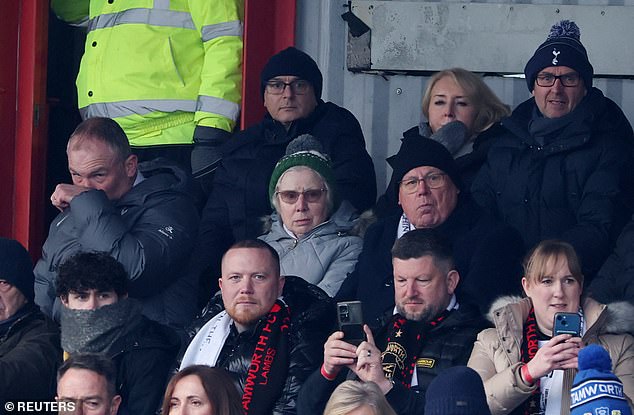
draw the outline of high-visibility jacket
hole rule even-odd
[[[242,76],[242,34],[243,0],[51,0],[52,8],[59,18],[73,24],[87,27],[87,39],[77,80],[78,106],[84,119],[97,116],[112,118],[121,125],[133,146],[146,146],[172,144],[191,144],[195,126],[212,127],[231,132],[239,116]]]

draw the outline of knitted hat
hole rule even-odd
[[[462,181],[458,167],[449,151],[440,143],[431,139],[414,136],[403,138],[399,152],[386,160],[393,169],[393,177],[396,182],[400,181],[412,169],[423,166],[429,166],[438,168],[448,175],[458,189],[462,189]]]
[[[324,154],[322,145],[314,136],[307,134],[303,134],[291,141],[287,146],[286,155],[279,160],[274,169],[269,184],[269,197],[272,201],[280,177],[289,169],[296,166],[305,166],[315,171],[321,175],[327,183],[330,190],[332,199],[335,207],[338,206],[337,199],[336,182],[329,158]]]
[[[570,67],[579,73],[584,82],[585,87],[589,89],[592,85],[593,68],[588,59],[586,49],[580,41],[580,31],[578,26],[574,22],[567,20],[562,20],[551,27],[550,32],[545,42],[541,44],[527,64],[524,70],[526,82],[530,91],[534,90],[534,83],[538,73],[547,67],[560,66]]]
[[[12,239],[0,238],[0,279],[5,280],[17,288],[28,301],[34,303],[34,283],[33,264],[29,255],[25,248],[18,242]]]
[[[264,94],[266,83],[271,79],[277,76],[296,76],[309,82],[313,87],[316,99],[320,99],[322,91],[323,81],[322,75],[315,61],[306,53],[294,47],[290,47],[272,56],[269,60],[261,72],[261,93]]]
[[[487,402],[483,383],[479,375],[471,368],[464,366],[454,366],[442,372],[432,380],[427,389],[424,413],[428,415],[491,415]]]
[[[587,414],[596,415],[610,415],[614,414],[627,415],[632,414],[623,392],[623,384],[611,371],[612,363],[608,352],[602,347],[596,344],[591,344],[580,350],[578,357],[578,365],[579,371],[575,377],[571,391],[571,415],[583,415]]]

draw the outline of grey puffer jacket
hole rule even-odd
[[[140,300],[143,306],[143,313],[149,318],[164,324],[186,327],[195,313],[196,281],[189,281],[191,277],[185,271],[196,239],[199,219],[195,206],[189,192],[190,178],[181,170],[162,158],[139,164],[139,169],[145,178],[117,201],[110,201],[103,191],[94,189],[82,193],[73,198],[69,206],[52,221],[42,252],[42,257],[35,266],[35,301],[46,315],[58,317],[60,304],[55,294],[55,280],[58,267],[69,257],[81,251],[100,251],[109,253],[122,264],[129,276],[129,296]]]
[[[502,297],[492,305],[490,317],[496,328],[486,329],[479,334],[467,365],[477,371],[483,379],[488,403],[492,415],[523,413],[518,407],[531,395],[537,386],[527,386],[520,377],[521,355],[521,346],[523,335],[523,326],[532,305],[530,298],[520,299],[516,297]],[[623,383],[625,395],[631,399],[634,395],[634,339],[630,334],[634,328],[634,308],[626,302],[611,304],[607,306],[588,298],[583,303],[582,307],[586,321],[586,331],[582,338],[584,344],[599,344],[609,352],[613,367],[613,372]],[[576,370],[568,369],[564,375],[564,389],[561,415],[570,415],[570,390]]]
[[[269,232],[259,237],[273,247],[279,253],[281,271],[282,275],[296,275],[319,287],[332,297],[337,293],[341,285],[349,273],[353,271],[362,248],[363,242],[361,237],[354,235],[354,229],[358,219],[353,206],[345,200],[331,218],[300,238],[294,238],[284,229],[282,221],[278,214],[274,213],[271,217],[272,225]]]

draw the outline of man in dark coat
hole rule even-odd
[[[208,298],[214,290],[209,289],[209,279],[220,275],[220,258],[234,241],[260,236],[262,232],[261,218],[272,213],[271,203],[267,192],[270,178],[276,163],[285,153],[287,145],[291,140],[303,134],[311,134],[321,142],[325,154],[330,156],[338,190],[360,212],[374,205],[376,197],[376,180],[372,161],[366,150],[364,137],[358,121],[349,111],[332,103],[321,101],[322,75],[313,59],[302,51],[291,47],[271,57],[261,74],[261,87],[267,114],[262,122],[239,133],[222,148],[223,160],[215,175],[213,189],[202,214],[199,243],[194,258],[198,261],[195,265],[207,283],[205,287]]]
[[[57,293],[64,307],[61,312],[61,344],[67,356],[84,353],[101,353],[112,359],[117,368],[117,392],[122,398],[119,414],[154,414],[160,405],[170,368],[174,365],[180,346],[180,340],[172,329],[149,319],[141,314],[141,304],[127,296],[128,277],[122,264],[105,252],[82,252],[68,258],[60,267],[56,283]]]
[[[44,313],[57,319],[60,308],[54,284],[57,269],[62,262],[79,251],[107,251],[124,265],[130,280],[130,296],[141,300],[144,315],[161,323],[184,327],[188,325],[195,314],[196,280],[192,281],[183,271],[187,264],[197,235],[198,215],[192,199],[189,195],[189,178],[182,170],[160,159],[137,165],[137,158],[131,152],[127,138],[117,123],[107,118],[91,118],[81,123],[71,136],[67,148],[68,162],[73,184],[58,184],[50,199],[61,212],[51,224],[48,237],[43,247],[42,256],[34,270],[36,277],[35,291],[36,301]]]
[[[381,327],[385,322],[382,317],[394,307],[394,293],[391,248],[395,240],[413,229],[430,228],[436,229],[450,244],[457,269],[462,277],[458,290],[461,298],[479,306],[482,312],[486,311],[492,301],[502,294],[521,293],[519,282],[523,252],[522,240],[515,230],[494,220],[480,209],[463,190],[459,170],[452,156],[441,143],[422,137],[404,138],[399,152],[388,160],[393,168],[394,176],[399,178],[395,190],[400,207],[397,214],[388,216],[371,225],[364,238],[364,245],[355,269],[343,283],[336,298],[340,300],[361,300],[365,304],[363,309],[365,322],[373,328]]]
[[[472,192],[477,203],[520,232],[528,249],[544,239],[555,238],[564,240],[572,245],[581,259],[584,273],[588,282],[604,261],[616,236],[629,216],[628,200],[632,192],[631,164],[633,160],[634,135],[630,124],[619,107],[592,85],[593,70],[580,39],[579,29],[573,22],[563,21],[554,25],[548,38],[537,50],[525,67],[526,82],[533,97],[518,106],[510,117],[502,122],[507,131],[498,138],[489,152],[487,161],[473,183]]]
[[[296,410],[297,394],[304,381],[320,364],[323,342],[332,331],[335,321],[334,306],[329,296],[321,289],[298,277],[280,275],[279,258],[277,252],[262,240],[246,240],[235,243],[222,258],[221,294],[214,297],[200,320],[196,322],[196,332],[183,357],[180,369],[197,364],[224,368],[233,376],[242,393],[242,405],[246,414],[293,414]]]
[[[395,243],[392,250],[395,310],[388,312],[388,322],[374,334],[367,325],[363,327],[368,339],[356,346],[346,342],[344,332],[338,331],[330,336],[324,347],[324,360],[321,370],[314,372],[302,387],[298,401],[298,415],[321,414],[332,391],[346,378],[349,367],[359,381],[376,383],[398,415],[422,414],[425,404],[425,392],[430,383],[438,374],[451,367],[466,364],[477,334],[488,325],[485,320],[475,307],[458,301],[455,290],[461,278],[453,263],[450,248],[434,229],[418,229],[407,233]]]
[[[0,238],[0,413],[4,413],[5,403],[21,401],[51,401],[55,393],[55,381],[57,368],[62,359],[59,330],[54,322],[44,316],[34,302],[32,262],[26,250],[15,240]]]

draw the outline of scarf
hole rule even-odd
[[[521,361],[525,364],[534,358],[539,348],[538,339],[538,331],[534,309],[532,306],[523,327],[523,339],[521,347]],[[536,379],[537,387],[523,404],[523,412],[525,415],[538,414],[541,412],[540,403],[540,394],[539,379]]]
[[[573,111],[561,117],[555,118],[547,118],[542,115],[536,105],[534,106],[531,120],[529,121],[528,128],[529,133],[541,146],[545,146],[555,141],[560,135],[562,130],[569,125],[575,123],[581,123],[588,119],[592,115],[592,111],[589,100],[586,96]]]
[[[388,325],[387,345],[385,351],[381,355],[384,374],[390,380],[399,382],[407,389],[411,388],[411,383],[421,345],[428,333],[432,329],[442,322],[449,315],[449,310],[445,310],[437,318],[430,322],[421,322],[408,320],[399,314],[393,315]]]
[[[287,377],[289,355],[290,315],[290,309],[284,302],[278,299],[274,304],[269,313],[258,322],[254,335],[258,340],[255,346],[248,372],[244,384],[244,390],[242,398],[242,407],[246,414],[259,414],[270,413],[281,392]],[[230,331],[231,319],[227,312],[223,311],[213,318],[201,328],[188,347],[183,358],[180,369],[195,364],[215,365]]]
[[[464,124],[454,121],[443,126],[435,133],[432,133],[429,123],[423,119],[418,125],[419,135],[429,138],[443,145],[454,158],[471,151],[466,151],[465,147],[472,149],[473,143]]]
[[[112,304],[103,306],[94,310],[76,310],[62,307],[61,314],[61,343],[63,350],[69,353],[108,353],[111,347],[116,341],[142,321],[141,307],[138,302],[129,298],[125,298]]]

